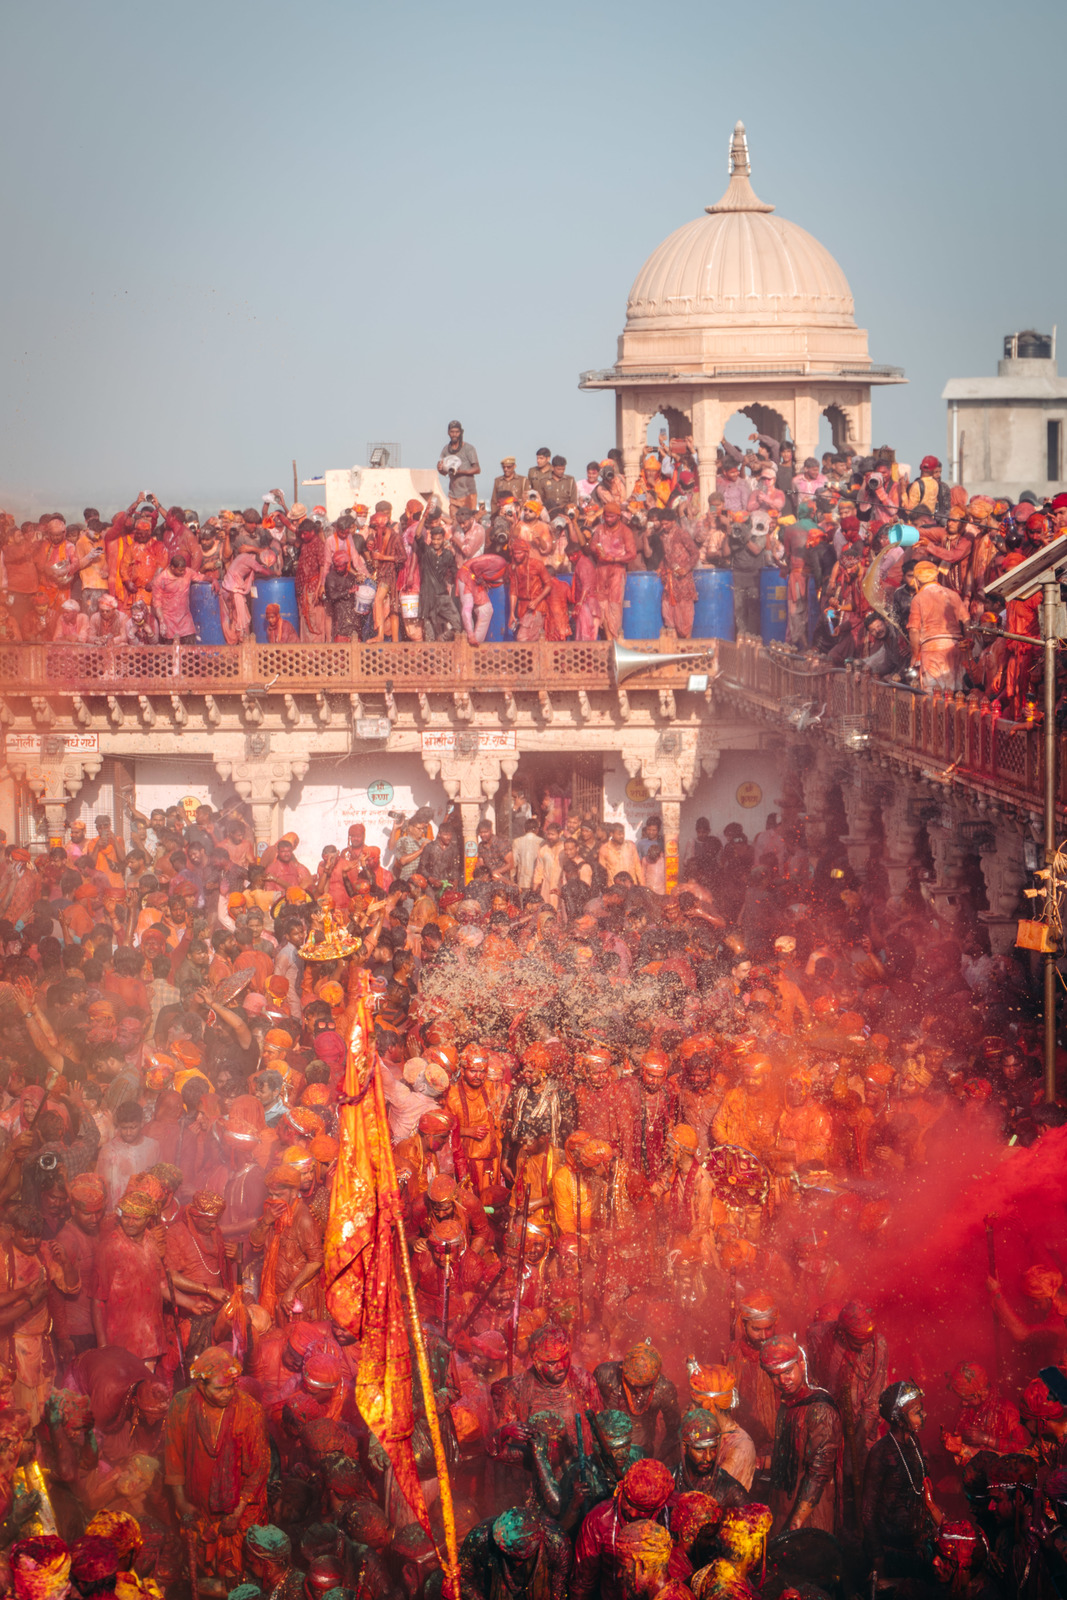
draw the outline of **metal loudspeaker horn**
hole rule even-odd
[[[616,638],[609,654],[609,666],[612,682],[617,686],[636,673],[649,670],[669,664],[688,663],[693,665],[709,659],[714,652],[698,651],[678,653],[653,653],[639,652],[619,643]]]

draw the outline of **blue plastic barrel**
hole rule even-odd
[[[251,611],[254,636],[257,642],[263,643],[267,641],[266,609],[269,604],[276,604],[280,607],[281,617],[290,622],[299,635],[300,625],[294,580],[290,578],[259,578],[253,583],[251,595]]]
[[[195,583],[190,586],[189,597],[190,609],[199,642],[206,645],[223,645],[226,641],[221,625],[219,596],[210,583]]]
[[[507,630],[509,598],[509,591],[506,583],[487,589],[492,607],[492,614],[486,638],[487,642],[502,642],[508,637]]]
[[[761,637],[764,644],[785,640],[787,628],[787,588],[785,576],[775,568],[763,568],[760,573],[760,617]]]
[[[657,573],[648,571],[627,573],[625,583],[622,628],[622,637],[628,640],[647,640],[659,638],[662,627],[662,613],[661,608],[663,585]]]
[[[731,641],[735,638],[733,587],[733,575],[729,569],[699,568],[693,572],[697,595],[694,611],[693,637],[697,639],[719,639]]]

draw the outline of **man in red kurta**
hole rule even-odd
[[[116,1210],[118,1226],[101,1239],[97,1249],[92,1290],[92,1317],[98,1348],[119,1346],[139,1357],[152,1369],[166,1347],[162,1311],[165,1283],[164,1267],[158,1251],[146,1232],[156,1212],[152,1200],[144,1193],[135,1191],[126,1193]]]
[[[180,1392],[171,1403],[163,1430],[164,1472],[183,1526],[195,1532],[197,1560],[205,1573],[236,1583],[242,1572],[241,1543],[248,1527],[267,1524],[266,1486],[271,1458],[263,1410],[257,1401],[236,1387],[241,1365],[228,1351],[214,1345],[203,1352],[192,1365],[193,1386]]]
[[[589,547],[597,562],[596,589],[605,639],[621,637],[625,581],[628,564],[636,558],[636,544],[630,528],[622,521],[621,510],[613,501],[605,505],[601,522],[594,531]]]
[[[180,1327],[186,1360],[198,1354],[209,1345],[218,1309],[230,1293],[228,1251],[236,1255],[236,1246],[227,1247],[218,1221],[225,1207],[222,1196],[202,1189],[167,1231],[165,1260],[174,1288],[188,1296],[188,1313],[181,1316]]]
[[[261,1220],[252,1227],[249,1236],[253,1249],[265,1249],[259,1302],[273,1319],[279,1321],[301,1317],[312,1321],[321,1319],[325,1314],[324,1291],[322,1276],[323,1254],[322,1232],[298,1194],[301,1178],[296,1166],[284,1163],[267,1174],[266,1182],[268,1193]]]

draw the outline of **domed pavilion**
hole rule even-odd
[[[717,446],[730,415],[740,410],[753,421],[755,431],[795,442],[799,459],[817,452],[820,414],[828,416],[835,447],[865,454],[871,449],[870,393],[873,385],[905,382],[901,369],[871,365],[866,331],[856,326],[852,293],[841,267],[824,247],[801,227],[780,217],[754,193],[744,124],[737,122],[730,145],[730,180],[723,198],[670,235],[648,258],[632,284],[615,367],[581,374],[580,388],[615,390],[617,439],[629,480],[636,474],[650,419],[662,413],[673,437],[693,435],[700,458],[704,493],[713,487]]]

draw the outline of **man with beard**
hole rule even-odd
[[[751,1490],[757,1464],[756,1450],[751,1437],[730,1414],[739,1402],[735,1376],[730,1368],[723,1366],[702,1367],[694,1358],[690,1358],[688,1366],[690,1396],[693,1406],[716,1414],[721,1438],[718,1454],[719,1467],[738,1482],[746,1492]]]
[[[622,1148],[627,1137],[631,1112],[624,1086],[620,1084],[614,1069],[612,1051],[605,1045],[593,1045],[575,1056],[577,1082],[575,1088],[578,1110],[578,1126],[595,1138],[606,1140],[617,1150]]]
[[[844,1469],[859,1506],[867,1455],[879,1432],[880,1398],[887,1382],[887,1347],[885,1338],[876,1331],[873,1313],[870,1308],[853,1300],[843,1307],[828,1335],[813,1354],[816,1376],[835,1402],[842,1422],[845,1448]]]
[[[714,1080],[719,1056],[717,1042],[711,1034],[695,1034],[682,1041],[675,1055],[680,1072],[669,1081],[675,1092],[680,1120],[696,1130],[698,1138],[698,1155],[702,1158],[707,1154],[712,1123],[723,1098],[723,1087]]]
[[[760,1354],[763,1344],[776,1333],[779,1316],[778,1307],[773,1298],[760,1288],[742,1294],[738,1307],[738,1333],[726,1352],[725,1362],[736,1375],[739,1400],[739,1420],[752,1438],[763,1465],[768,1465],[778,1410],[778,1397],[773,1381],[760,1364]]]
[[[223,1196],[207,1191],[198,1191],[177,1220],[167,1228],[164,1259],[174,1287],[186,1294],[188,1314],[179,1317],[186,1359],[190,1360],[209,1346],[218,1310],[231,1293],[229,1259],[236,1258],[236,1244],[225,1244],[219,1220],[225,1208]]]
[[[163,1433],[164,1480],[171,1486],[181,1524],[195,1533],[199,1563],[205,1572],[233,1583],[242,1571],[242,1539],[249,1528],[266,1524],[266,1498],[270,1453],[263,1409],[257,1401],[236,1387],[241,1367],[229,1351],[211,1346],[196,1359],[190,1372],[194,1383],[171,1401]]]
[[[575,1548],[575,1568],[570,1590],[571,1600],[623,1600],[622,1565],[618,1548],[619,1535],[626,1525],[637,1522],[655,1522],[665,1527],[665,1509],[674,1492],[674,1481],[670,1471],[662,1462],[642,1459],[636,1462],[627,1470],[612,1498],[594,1507],[584,1518]],[[688,1569],[688,1561],[678,1551],[669,1562],[680,1571]]]
[[[986,1570],[987,1544],[970,1521],[943,1521],[934,1540],[933,1571],[938,1583],[959,1600],[998,1600],[1002,1592],[992,1575]]]
[[[932,1502],[931,1487],[918,1437],[925,1420],[922,1389],[909,1378],[886,1387],[880,1395],[878,1407],[881,1418],[887,1423],[890,1431],[873,1445],[867,1460],[863,1486],[861,1521],[866,1553],[871,1563],[884,1578],[922,1578],[928,1567],[922,1551],[942,1516]]]
[[[771,1062],[766,1056],[753,1054],[744,1060],[742,1085],[728,1090],[712,1125],[713,1143],[734,1145],[761,1155],[773,1150],[778,1119],[781,1109],[777,1094],[771,1082]]]
[[[659,1177],[666,1159],[669,1132],[678,1121],[677,1100],[673,1086],[667,1083],[671,1063],[663,1050],[649,1049],[639,1059],[637,1076],[629,1080],[632,1109],[632,1150],[623,1152],[627,1159],[638,1171],[651,1180]]]
[[[593,1443],[584,1462],[573,1461],[566,1466],[557,1481],[543,1473],[542,1497],[549,1512],[567,1532],[571,1532],[592,1507],[613,1496],[620,1481],[632,1463],[642,1458],[642,1452],[633,1442],[634,1423],[631,1418],[620,1411],[609,1409],[587,1414]]]
[[[805,1357],[795,1339],[779,1335],[764,1342],[760,1355],[761,1366],[772,1378],[780,1400],[770,1469],[775,1527],[780,1532],[791,1532],[806,1526],[833,1533],[837,1526],[843,1444],[841,1418],[831,1397],[824,1389],[813,1387],[808,1380]]]
[[[495,1112],[485,1086],[489,1063],[488,1053],[478,1045],[470,1044],[462,1052],[459,1077],[447,1093],[444,1105],[458,1123],[457,1128],[472,1185],[477,1195],[488,1185],[498,1182],[500,1159],[500,1136]]]
[[[619,1361],[604,1361],[596,1367],[594,1377],[605,1407],[621,1412],[633,1419],[633,1441],[643,1453],[650,1456],[655,1453],[657,1422],[662,1417],[664,1431],[660,1452],[667,1463],[674,1464],[679,1454],[678,1434],[680,1411],[676,1386],[662,1372],[662,1358],[647,1340],[635,1346]]]
[[[460,1585],[464,1600],[534,1600],[566,1600],[573,1553],[567,1535],[529,1510],[513,1508],[472,1528],[463,1541],[459,1554]]]
[[[738,1506],[747,1503],[749,1497],[745,1487],[718,1463],[723,1440],[720,1412],[697,1407],[687,1412],[680,1425],[681,1457],[673,1473],[678,1492],[698,1491],[708,1494],[721,1506]]]
[[[552,1053],[544,1042],[534,1042],[523,1052],[521,1075],[508,1096],[502,1119],[502,1134],[505,1145],[505,1169],[513,1175],[518,1154],[522,1147],[547,1134],[551,1147],[560,1148],[577,1126],[577,1104],[573,1092],[559,1079],[551,1075]]]
[[[552,1412],[561,1419],[573,1437],[576,1418],[587,1409],[598,1405],[599,1397],[596,1384],[585,1370],[572,1365],[570,1339],[560,1326],[547,1323],[535,1332],[529,1343],[530,1367],[521,1377],[504,1380],[497,1395],[497,1409],[500,1422],[494,1441],[498,1458],[520,1465],[530,1437],[528,1422],[534,1412]]]

